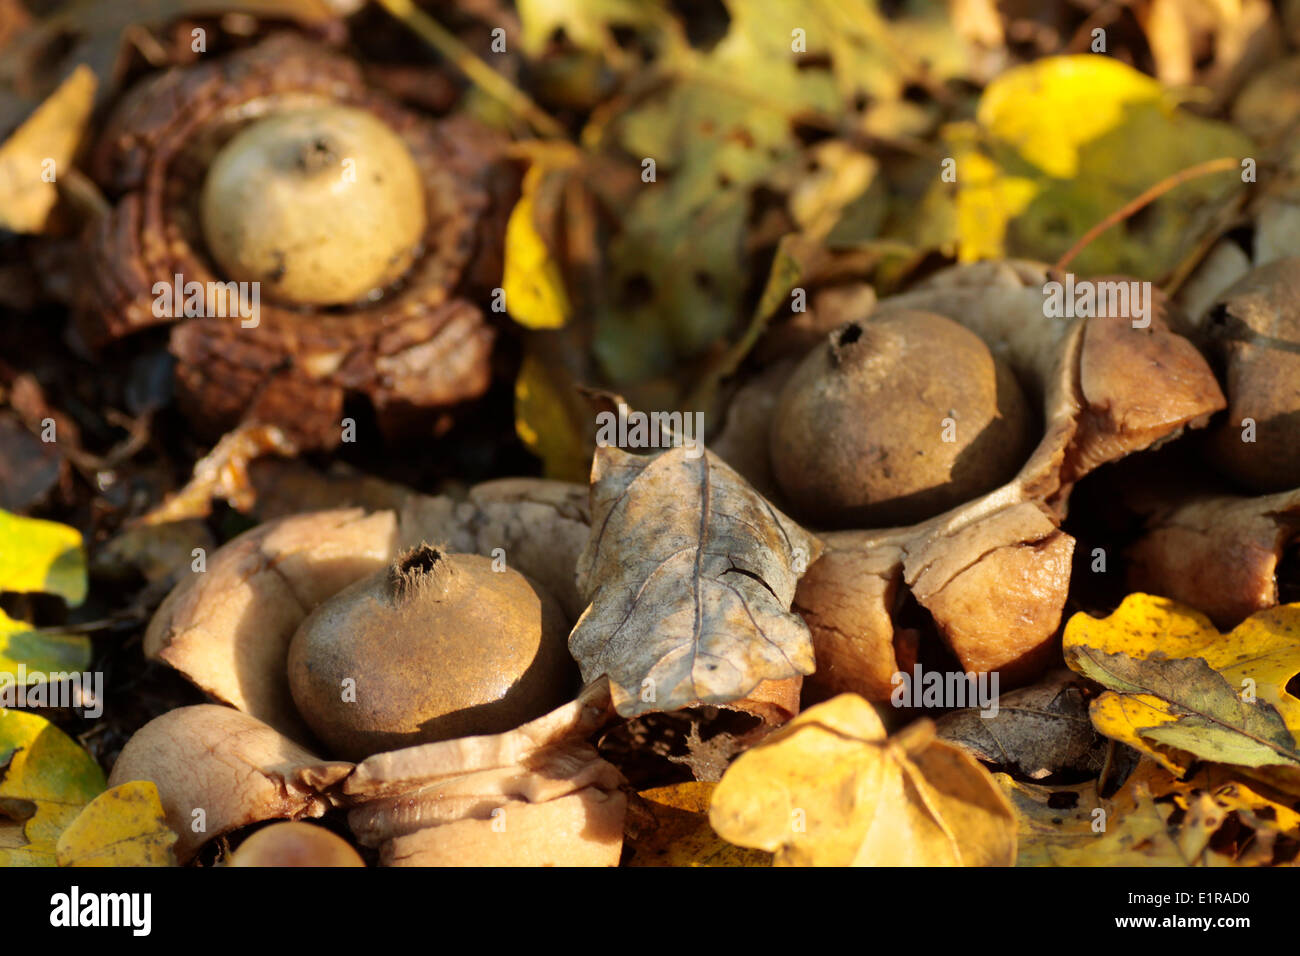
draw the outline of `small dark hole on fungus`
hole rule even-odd
[[[846,346],[858,341],[861,337],[863,330],[860,324],[855,322],[847,325],[839,332],[837,339],[837,344],[842,347]]]
[[[420,544],[391,565],[388,572],[387,589],[392,598],[401,603],[412,599],[421,589],[441,584],[444,589],[451,569],[441,550],[427,544]]]
[[[441,560],[442,556],[438,549],[427,545],[420,545],[402,559],[398,567],[401,572],[418,574],[432,572]]]

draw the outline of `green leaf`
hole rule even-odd
[[[1007,71],[987,86],[980,101],[975,123],[958,123],[944,129],[945,157],[955,160],[955,181],[944,182],[938,173],[915,218],[917,243],[951,250],[963,261],[1018,256],[1050,260],[1062,255],[1084,232],[1148,188],[1193,165],[1214,158],[1251,156],[1253,143],[1230,125],[1197,117],[1176,107],[1159,83],[1112,58],[1098,55],[1051,57]],[[1242,187],[1237,177],[1227,173],[1188,181],[1148,206],[1139,223],[1108,230],[1083,251],[1073,266],[1079,273],[1123,273],[1154,280],[1177,264],[1192,235],[1189,226],[1196,211]]]
[[[22,517],[0,510],[0,591],[49,593],[62,597],[71,605],[78,605],[84,600],[87,592],[86,566],[80,533],[73,528],[53,522]]]
[[[1137,658],[1121,653],[1107,653],[1092,648],[1075,646],[1067,648],[1067,661],[1072,668],[1107,687],[1114,693],[1100,697],[1091,707],[1095,726],[1108,735],[1118,727],[1161,745],[1182,750],[1206,760],[1251,767],[1300,764],[1296,742],[1276,708],[1264,701],[1249,703],[1241,699],[1226,679],[1201,658]]]
[[[620,214],[620,228],[609,243],[610,286],[624,294],[615,305],[597,310],[593,349],[608,380],[623,388],[670,376],[685,362],[720,351],[720,343],[745,333],[737,321],[747,292],[754,196],[761,187],[780,193],[809,180],[808,151],[794,131],[801,122],[831,130],[859,127],[872,135],[917,135],[928,130],[929,116],[918,116],[903,94],[908,84],[968,73],[970,49],[944,18],[942,4],[910,2],[897,20],[883,17],[872,0],[813,0],[794,9],[783,0],[727,0],[730,22],[725,36],[708,52],[676,47],[658,60],[665,79],[612,123],[613,137],[646,177],[645,160],[655,160],[655,180],[641,180],[605,202]],[[863,182],[851,189],[833,175],[823,196],[799,196],[813,202],[819,226],[833,226],[841,207],[864,202]],[[848,237],[859,242],[885,212],[865,205]],[[839,172],[864,176],[875,164],[864,155],[865,170],[854,164]]]
[[[14,620],[0,610],[0,685],[7,680],[16,680],[19,664],[26,668],[28,684],[40,679],[40,675],[58,672],[81,672],[91,661],[91,647],[88,637],[78,635],[46,634],[35,631],[25,622]]]
[[[1281,768],[1294,775],[1300,758],[1294,739],[1300,727],[1300,702],[1285,689],[1300,667],[1300,605],[1288,605],[1256,613],[1228,633],[1222,635],[1204,615],[1164,598],[1137,593],[1131,594],[1105,619],[1078,613],[1066,624],[1063,645],[1067,665],[1109,688],[1091,707],[1092,724],[1102,733],[1148,754],[1172,773],[1182,776],[1196,758],[1251,768]]]

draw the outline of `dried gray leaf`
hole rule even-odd
[[[652,457],[634,455],[612,447],[597,450],[592,475],[592,533],[578,563],[579,588],[591,602],[571,635],[569,646],[587,682],[608,673],[616,709],[624,716],[677,709],[696,702],[725,703],[743,697],[764,680],[779,680],[813,672],[814,661],[808,627],[790,608],[799,575],[820,555],[821,543],[772,506],[729,467],[709,452],[693,457],[689,448],[675,448]]]
[[[954,711],[936,721],[937,736],[961,747],[979,759],[1036,779],[1061,771],[1098,771],[1104,760],[1106,741],[1092,727],[1083,681],[1070,671],[1057,671],[1036,684],[1000,695],[996,716],[983,716],[977,707]]]

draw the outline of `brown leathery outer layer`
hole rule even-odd
[[[1044,315],[1045,265],[1010,260],[957,266],[941,271],[905,293],[885,299],[859,320],[867,322],[905,310],[937,313],[965,326],[1011,367],[1031,400],[1042,402],[1042,437],[1014,477],[1003,486],[918,523],[889,528],[832,531],[821,534],[826,550],[800,580],[794,604],[812,631],[818,670],[805,681],[813,701],[848,691],[876,700],[888,699],[903,656],[895,615],[907,591],[932,618],[937,631],[967,671],[999,673],[1003,689],[1034,678],[1050,660],[1069,588],[1074,539],[1061,528],[1073,484],[1093,469],[1202,425],[1226,403],[1210,368],[1195,347],[1169,327],[1162,298],[1153,302],[1149,325],[1135,327],[1130,316],[1060,319]],[[743,387],[733,401],[749,408],[712,446],[733,449],[761,439],[775,403],[757,401]],[[787,363],[755,388],[780,389],[795,363]],[[774,488],[773,476],[761,470],[751,479],[757,488]]]
[[[339,52],[293,34],[279,34],[229,56],[163,72],[136,85],[116,106],[91,154],[91,173],[115,203],[86,235],[87,274],[77,318],[84,338],[99,345],[156,324],[175,322],[170,346],[178,359],[179,402],[201,428],[216,434],[246,417],[280,424],[304,447],[329,447],[338,442],[344,397],[363,394],[374,404],[382,425],[396,425],[414,412],[443,409],[481,394],[489,386],[492,331],[477,307],[455,296],[472,266],[474,282],[490,274],[500,252],[487,249],[482,235],[495,220],[502,160],[495,136],[466,118],[431,121],[366,86],[359,65]],[[206,169],[221,146],[252,121],[274,111],[331,104],[366,109],[394,130],[411,152],[425,181],[428,225],[423,245],[409,271],[376,300],[332,308],[286,307],[262,289],[257,327],[243,328],[236,309],[219,318],[220,301],[205,301],[205,317],[174,317],[155,307],[155,282],[224,282],[205,249],[199,223],[198,202]]]
[[[1248,273],[1221,294],[1210,312],[1207,333],[1224,366],[1228,404],[1227,416],[1208,435],[1208,454],[1217,467],[1247,489],[1257,493],[1278,492],[1300,487],[1300,257],[1275,260]],[[1248,423],[1253,423],[1253,435],[1244,440]]]

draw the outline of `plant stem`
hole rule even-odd
[[[1055,264],[1054,271],[1063,271],[1076,256],[1104,231],[1121,222],[1167,192],[1192,179],[1222,171],[1239,168],[1240,161],[1233,157],[1222,157],[1192,166],[1157,183],[1123,206],[1111,213],[1087,231]]]

